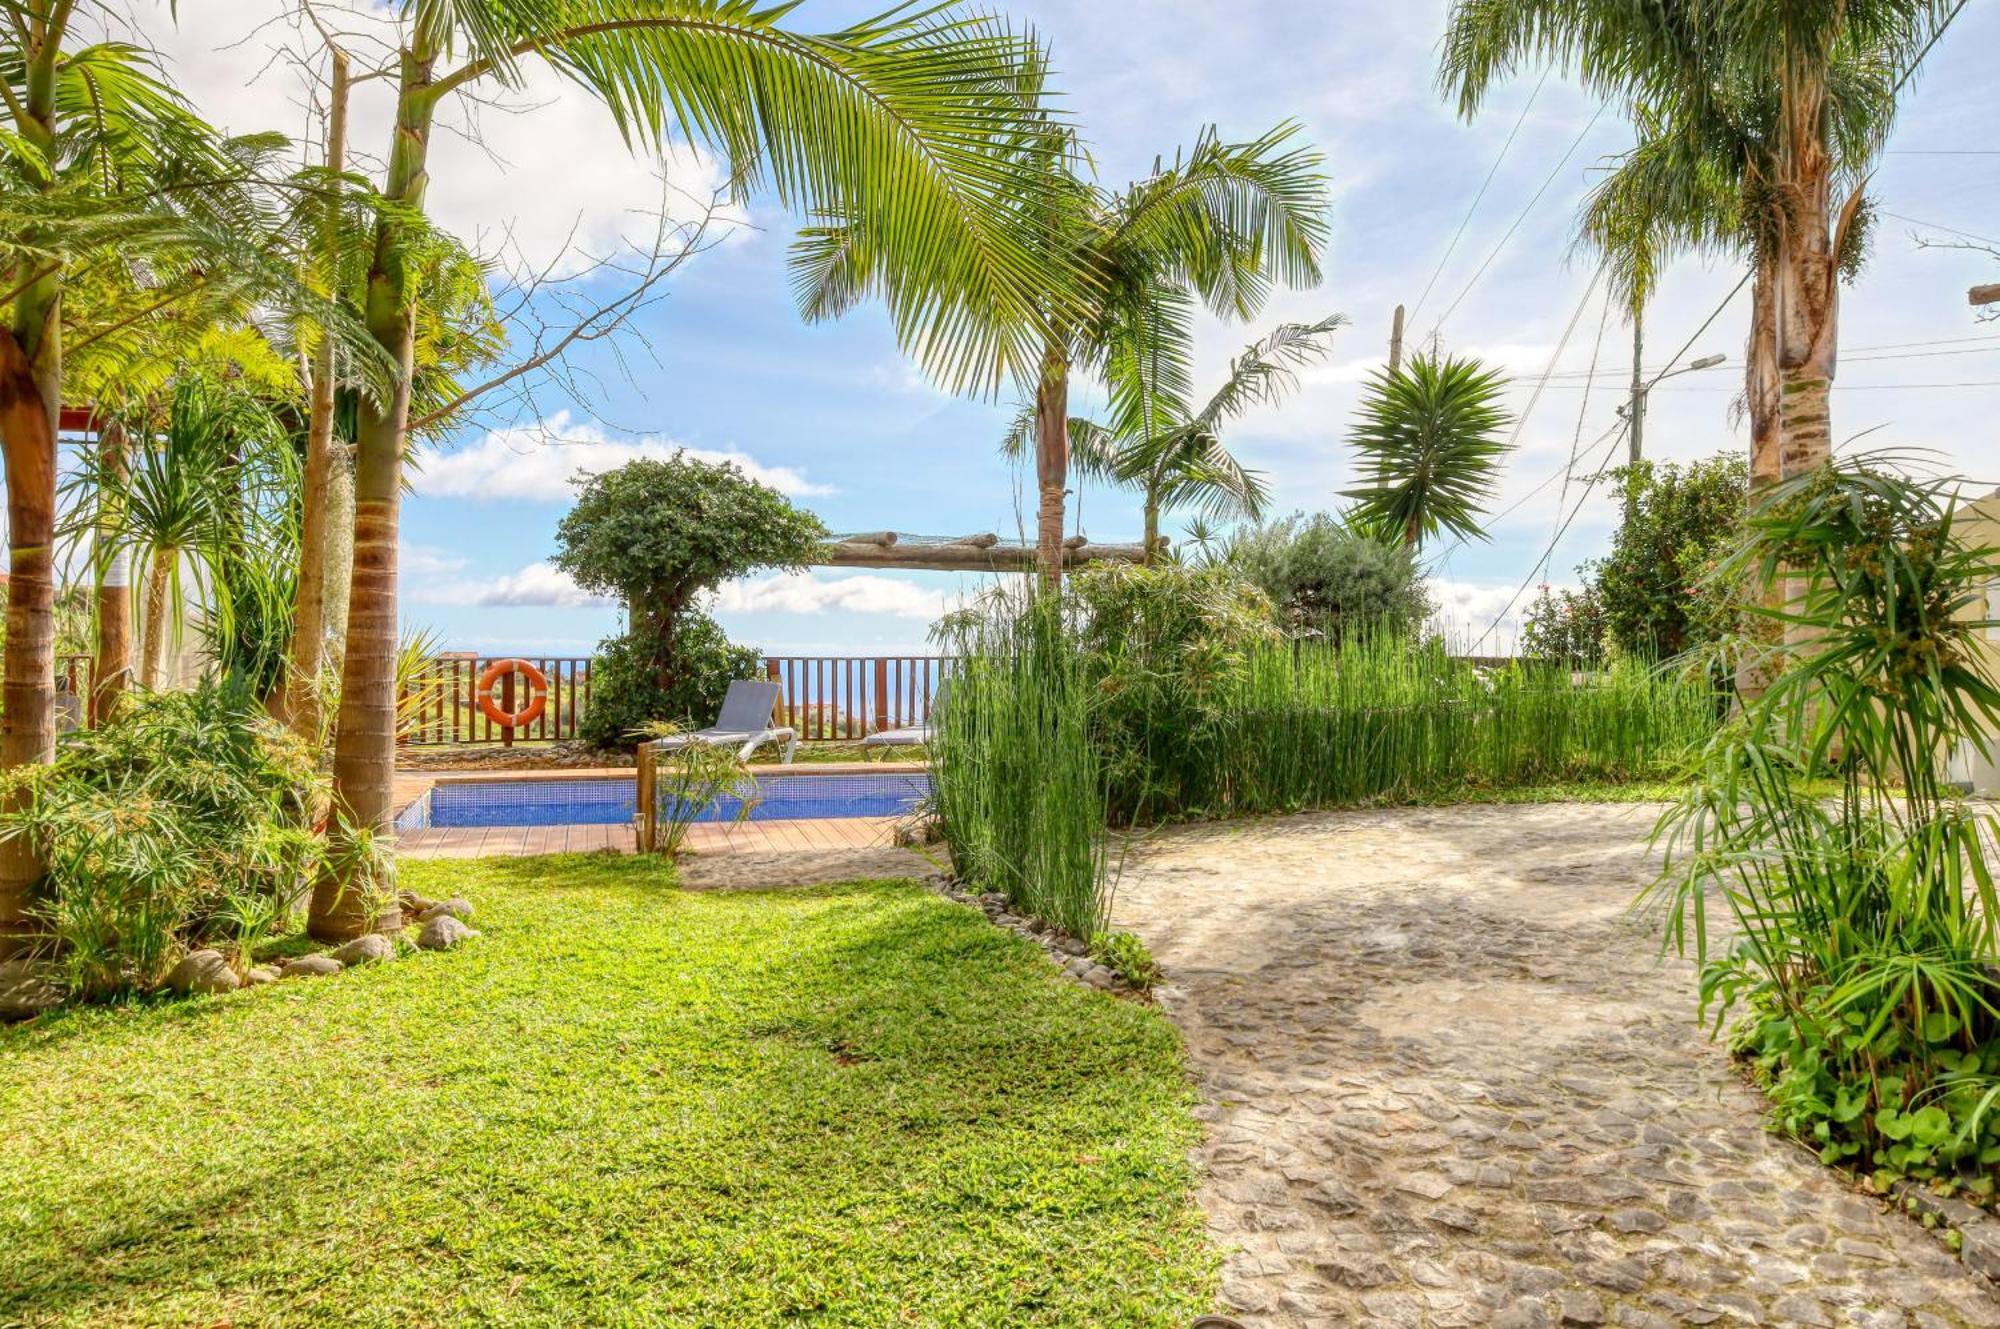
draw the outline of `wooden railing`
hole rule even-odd
[[[404,744],[425,747],[572,740],[591,698],[591,662],[588,657],[552,656],[478,657],[453,655],[432,660],[403,695],[400,715]],[[871,733],[926,723],[938,686],[953,664],[948,658],[919,656],[868,657],[774,656],[765,658],[760,671],[782,688],[776,723],[797,729],[801,741],[858,740]],[[548,678],[549,694],[542,714],[529,725],[513,728],[495,724],[476,706],[475,691],[479,675],[496,658],[525,658]],[[84,697],[90,688],[91,656],[66,654],[55,662],[60,688]],[[514,712],[525,698],[518,675],[509,674],[495,688],[501,710]]]
[[[876,732],[926,723],[937,687],[953,663],[948,658],[916,656],[882,657],[828,657],[776,656],[765,659],[764,672],[781,687],[777,723],[795,728],[801,741],[856,740]]]
[[[556,741],[575,738],[590,695],[590,657],[497,656],[493,657],[446,656],[430,661],[406,690],[400,702],[400,720],[404,743],[415,746]],[[497,725],[478,707],[475,694],[479,675],[496,659],[523,659],[537,668],[548,681],[547,701],[540,715],[526,726]],[[508,673],[495,686],[495,700],[503,713],[515,713],[527,702],[525,687],[518,674]]]

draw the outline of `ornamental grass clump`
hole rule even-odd
[[[1105,767],[1091,732],[1092,699],[1062,600],[1029,591],[991,595],[979,607],[948,620],[942,631],[950,652],[960,658],[947,699],[934,716],[931,774],[934,806],[959,878],[979,891],[1002,893],[1013,906],[1088,941],[1101,933],[1108,917],[1115,875],[1109,852]]]
[[[275,723],[243,686],[207,683],[191,692],[128,693],[114,722],[65,737],[52,765],[21,774],[31,795],[23,808],[0,819],[0,834],[31,836],[48,868],[32,899],[43,947],[60,963],[71,995],[90,999],[153,988],[190,948],[218,946],[242,969],[256,945],[293,915],[325,857],[317,822],[327,794],[314,749]]]
[[[1947,780],[1946,759],[1965,750],[1985,751],[2000,723],[2000,697],[1978,639],[1990,625],[1984,601],[1996,550],[1971,548],[1959,535],[1954,482],[1907,478],[1878,458],[1837,464],[1779,487],[1751,519],[1744,544],[1716,573],[1733,585],[1767,589],[1760,613],[1783,629],[1746,674],[1767,678],[1768,688],[1707,744],[1699,779],[1657,827],[1666,866],[1644,899],[1662,908],[1667,943],[1698,959],[1703,1010],[1720,1026],[1736,1013],[1735,1044],[1770,1090],[1776,1126],[1817,1146],[1823,1160],[1869,1173],[1881,1186],[1907,1175],[1991,1197],[2000,1156],[2000,987],[1995,922],[2000,916],[1989,857],[1996,818],[1964,800]]]

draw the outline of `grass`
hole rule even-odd
[[[1023,942],[909,883],[865,883],[791,894],[679,893],[657,860],[588,857],[406,864],[403,882],[425,895],[467,894],[485,935],[464,950],[230,995],[72,1011],[0,1034],[0,1323],[36,1325],[1182,1325],[1207,1306],[1213,1278],[1185,1152],[1197,1136],[1176,1033],[1155,1011],[1066,984]]]

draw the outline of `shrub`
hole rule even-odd
[[[651,642],[633,630],[602,641],[591,664],[591,696],[576,732],[586,742],[605,749],[631,749],[649,725],[663,721],[699,727],[712,723],[730,682],[754,676],[760,658],[756,649],[730,644],[721,627],[705,615],[686,615],[676,638],[671,682],[662,684]]]
[[[694,741],[677,750],[641,760],[642,788],[649,760],[651,773],[650,806],[641,807],[641,815],[649,820],[645,848],[677,858],[693,825],[718,808],[726,808],[736,824],[748,818],[761,797],[757,780],[733,746]],[[685,731],[673,722],[657,722],[643,731],[646,739],[672,738]]]
[[[1156,962],[1142,941],[1130,932],[1119,931],[1103,934],[1092,944],[1092,956],[1139,991],[1149,990],[1159,979],[1160,971]]]
[[[1587,584],[1575,592],[1566,588],[1558,594],[1545,584],[1524,614],[1521,648],[1523,656],[1540,662],[1592,670],[1603,666],[1606,656],[1606,627],[1604,603],[1595,584]]]
[[[1224,560],[1268,596],[1291,629],[1320,633],[1335,641],[1356,630],[1384,628],[1414,633],[1433,609],[1410,549],[1363,535],[1323,513],[1307,517],[1303,514],[1246,528],[1231,539]]]
[[[1091,731],[1105,765],[1113,820],[1130,823],[1160,808],[1184,809],[1193,795],[1185,778],[1196,763],[1195,750],[1206,742],[1251,648],[1280,641],[1269,598],[1228,566],[1191,569],[1179,566],[1106,565],[1078,572],[1071,581],[1071,648],[1091,696]]]
[[[1737,1042],[1767,1080],[1778,1125],[1819,1149],[1823,1160],[1893,1177],[1956,1178],[1990,1195],[2000,1152],[2000,979],[1995,968],[2000,908],[1986,851],[2000,819],[1966,805],[1943,779],[1945,756],[2000,729],[2000,691],[1983,660],[1984,595],[1995,550],[1969,548],[1957,535],[1953,481],[1914,481],[1864,462],[1841,462],[1773,489],[1737,551],[1714,574],[1727,585],[1765,587],[1776,600],[1754,611],[1789,628],[1755,670],[1769,685],[1708,747],[1700,779],[1658,825],[1667,860],[1648,896],[1663,908],[1668,942],[1697,956],[1703,1009],[1718,1022],[1742,1013]],[[1708,914],[1726,908],[1735,941],[1712,948]],[[1722,660],[1717,672],[1733,678],[1737,661]],[[1825,798],[1825,780],[1838,781],[1840,797]]]
[[[1687,465],[1643,463],[1612,472],[1624,500],[1624,515],[1609,555],[1583,568],[1600,605],[1608,640],[1620,650],[1641,659],[1663,660],[1704,648],[1738,631],[1741,587],[1710,574],[1740,540],[1747,497],[1747,463],[1741,455],[1727,454]]]
[[[239,968],[262,936],[290,916],[322,860],[324,842],[314,823],[327,791],[312,748],[272,721],[245,686],[205,683],[192,692],[131,693],[112,724],[66,736],[52,765],[27,774],[32,796],[26,808],[0,819],[8,833],[32,836],[49,868],[36,893],[35,912],[77,995],[93,997],[156,985],[186,950],[201,944],[233,950]]]

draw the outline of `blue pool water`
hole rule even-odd
[[[628,824],[636,814],[635,782],[632,777],[439,783],[397,819],[397,831],[431,828]],[[752,803],[751,820],[774,820],[902,815],[914,809],[929,793],[928,775],[920,771],[876,774],[787,775],[759,779],[760,798]],[[739,802],[724,798],[702,820],[734,821]]]

